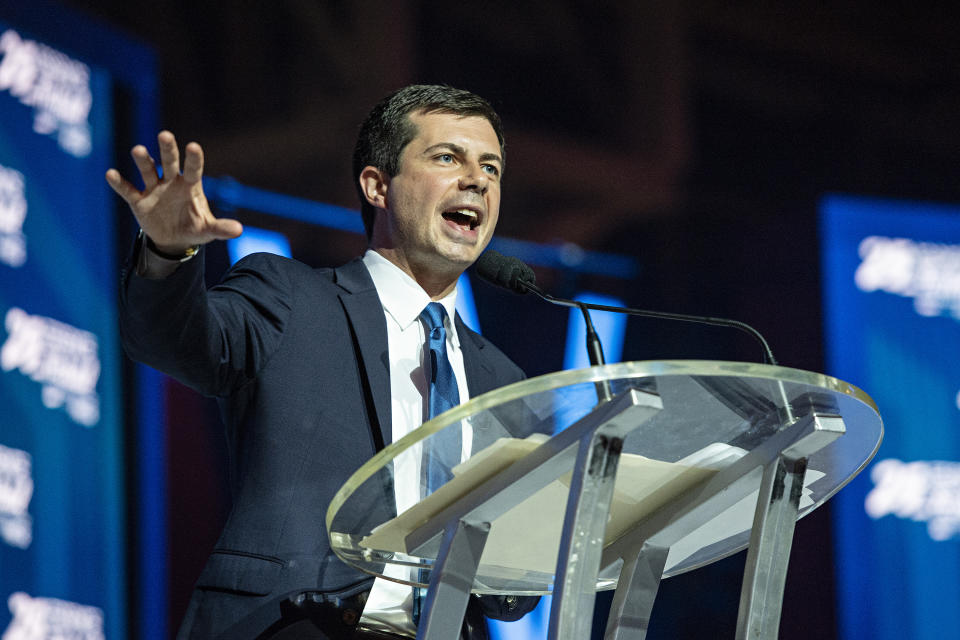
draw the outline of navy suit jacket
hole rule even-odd
[[[149,280],[125,272],[121,292],[121,336],[129,357],[159,369],[204,394],[218,397],[227,431],[233,504],[225,527],[196,586],[180,637],[214,637],[240,627],[254,636],[279,617],[279,602],[292,594],[304,591],[350,592],[370,579],[337,559],[330,550],[324,524],[328,503],[351,474],[391,439],[391,408],[386,324],[382,306],[370,276],[360,259],[334,269],[314,269],[299,262],[268,254],[255,254],[238,262],[218,285],[206,291],[202,253],[164,280]],[[523,378],[523,372],[492,344],[465,326],[456,318],[471,397]]]

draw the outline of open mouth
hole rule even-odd
[[[445,219],[465,229],[474,230],[480,224],[480,216],[476,211],[465,208],[459,208],[447,211],[442,214]]]

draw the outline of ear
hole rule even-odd
[[[390,177],[387,173],[376,167],[368,166],[361,171],[359,178],[360,187],[368,203],[376,208],[387,209],[386,198]]]

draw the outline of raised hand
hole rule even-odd
[[[192,142],[186,145],[182,175],[180,171],[180,154],[174,135],[168,131],[161,131],[158,136],[163,178],[159,176],[155,162],[145,147],[139,144],[130,151],[146,188],[141,192],[115,169],[109,169],[105,176],[108,184],[130,207],[141,227],[160,251],[174,255],[182,254],[187,248],[214,240],[235,238],[242,233],[242,226],[237,220],[216,218],[212,213],[202,188],[203,152],[199,144]]]

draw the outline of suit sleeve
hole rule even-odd
[[[202,250],[199,256],[182,264],[174,273],[162,280],[150,280],[129,272],[122,277],[120,301],[120,329],[124,348],[131,358],[162,371],[207,396],[225,396],[254,378],[280,343],[292,306],[289,260],[265,254],[255,254],[240,261],[228,272],[221,284],[207,291],[203,280],[204,266]]]

